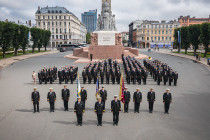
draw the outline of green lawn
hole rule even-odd
[[[5,57],[6,58],[14,57],[15,56],[13,52],[12,54],[6,54]],[[23,55],[22,51],[18,53],[18,57],[19,56]],[[28,54],[31,54],[32,52],[32,50],[30,50],[29,49]],[[39,53],[38,50],[35,50],[34,53]],[[0,55],[0,59],[3,59],[3,57],[4,56]],[[40,52],[46,52],[44,50],[40,50]],[[27,52],[26,53],[27,55]]]
[[[187,55],[189,55],[193,56],[194,54],[194,52],[187,52],[186,56]],[[204,57],[204,54],[202,52],[201,57],[205,58]],[[210,54],[207,54],[206,58],[210,57]],[[181,54],[185,54],[185,52],[181,52]],[[172,52],[174,53],[178,53],[177,50],[176,52]]]

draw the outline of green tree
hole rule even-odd
[[[179,48],[178,35],[178,31],[180,31],[180,28],[178,28],[174,30],[174,43],[173,44],[175,48]]]
[[[23,52],[23,54],[25,54],[25,50],[28,44],[29,30],[29,28],[25,26],[21,25],[20,26],[20,41]]]
[[[38,47],[39,39],[39,29],[34,27],[30,29],[31,33],[31,41],[33,41],[32,49],[32,53],[34,53],[34,49]]]
[[[46,48],[49,43],[51,35],[51,32],[47,30],[44,30],[43,39],[43,45],[45,48],[45,52],[47,49]]]
[[[87,44],[90,44],[91,42],[91,35],[92,34],[88,33],[86,35],[86,40]]]
[[[20,29],[19,25],[15,24],[13,24],[13,28],[14,32],[13,41],[12,40],[13,47],[15,51],[15,56],[17,56],[17,52],[20,47]]]
[[[208,51],[208,47],[210,44],[210,23],[203,23],[201,26],[201,43],[204,45],[205,51],[204,57],[206,57]]]
[[[2,35],[3,31],[4,22],[1,22],[0,20],[0,48],[2,45],[2,41],[3,33]]]
[[[13,27],[14,24],[9,22],[5,22],[3,25],[2,40],[2,46],[3,54],[3,58],[5,58],[5,54],[8,49],[9,49],[12,44],[12,42],[14,35],[14,28],[13,30],[14,25]]]
[[[189,39],[191,44],[193,45],[194,49],[194,57],[196,54],[196,52],[200,43],[200,40],[201,28],[200,29],[201,25],[197,24],[194,25],[190,25],[189,28]]]
[[[187,27],[182,27],[181,30],[181,44],[183,49],[185,49],[185,54],[187,54],[188,47],[190,46],[189,37],[189,32],[188,28],[190,27],[185,26]]]
[[[38,29],[38,52],[40,52],[40,50],[42,47],[42,45],[44,41],[43,42],[44,38],[43,39],[44,35],[44,30],[40,29]]]

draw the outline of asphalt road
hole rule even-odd
[[[173,98],[173,102],[170,109],[170,114],[164,114],[164,107],[162,101],[162,96],[168,86],[164,86],[163,83],[159,86],[149,77],[147,85],[127,85],[132,94],[138,86],[143,94],[143,101],[141,105],[139,114],[133,114],[134,103],[130,102],[130,111],[128,114],[120,113],[120,121],[118,126],[112,126],[112,115],[110,111],[110,104],[114,95],[119,93],[119,85],[104,85],[108,92],[108,100],[106,103],[106,112],[103,117],[103,127],[96,126],[97,122],[93,109],[95,102],[95,85],[80,85],[85,87],[88,92],[88,99],[86,105],[86,110],[83,120],[84,124],[81,128],[76,126],[76,117],[73,111],[74,102],[76,101],[76,84],[67,85],[71,92],[71,96],[69,106],[71,111],[67,112],[63,112],[63,103],[61,99],[61,91],[63,85],[54,84],[52,85],[36,85],[41,95],[40,109],[40,113],[33,114],[33,106],[30,98],[33,87],[31,76],[33,70],[37,71],[44,66],[63,66],[68,64],[72,65],[74,61],[63,58],[68,52],[31,58],[16,63],[0,71],[0,140],[62,140],[66,139],[75,140],[99,140],[129,140],[164,140],[168,139],[173,140],[209,140],[210,134],[210,78],[210,73],[208,69],[202,65],[194,62],[190,60],[162,54],[154,53],[149,53],[142,51],[141,53],[149,55],[154,59],[159,59],[169,64],[173,69],[178,71],[179,75],[178,83],[177,87],[173,86],[169,87],[171,90]],[[146,100],[146,95],[150,87],[154,88],[156,92],[156,101],[154,107],[154,111],[151,115],[148,111],[148,104]],[[46,99],[50,87],[53,87],[57,95],[57,101],[55,105],[56,109],[54,113],[49,113],[49,104]],[[81,75],[82,68],[86,64],[78,64]]]

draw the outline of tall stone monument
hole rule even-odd
[[[122,40],[121,33],[119,33],[116,29],[115,19],[115,15],[112,14],[111,8],[110,4],[112,4],[106,0],[107,1],[102,1],[102,9],[101,14],[98,15],[97,26],[97,27],[96,31],[91,34],[91,44],[88,51],[88,57],[92,56],[94,60],[95,59],[105,59],[109,58],[120,59],[124,53],[124,48],[122,44]]]

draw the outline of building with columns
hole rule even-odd
[[[72,13],[65,8],[56,6],[57,7],[47,7],[49,6],[41,8],[39,6],[38,9],[35,14],[36,18],[36,27],[39,28],[51,31],[51,46],[53,47],[57,47],[58,44],[72,44],[81,43],[84,41],[80,38],[85,38],[83,37],[87,35],[83,33],[80,32],[83,30],[84,26],[78,18]]]
[[[137,26],[137,47],[146,48],[163,47],[163,48],[167,47],[171,47],[173,46],[174,38],[174,29],[180,27],[180,24],[176,20],[167,22],[165,21],[160,21],[162,22],[156,21],[149,21],[145,20],[141,25]]]
[[[180,27],[193,25],[196,24],[201,24],[206,22],[210,23],[210,16],[209,14],[209,18],[202,18],[190,17],[190,15],[186,16],[180,16],[178,19],[179,24],[180,22]]]

